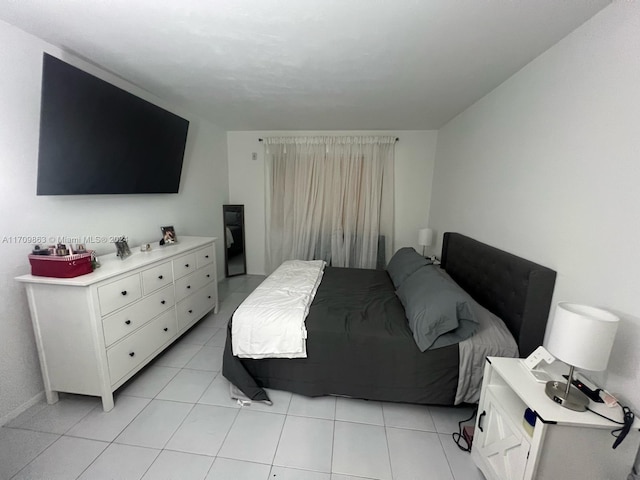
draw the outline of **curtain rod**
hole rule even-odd
[[[260,142],[263,142],[263,138],[258,138],[259,143]],[[395,139],[396,143],[397,141],[398,143],[399,139],[397,136]]]

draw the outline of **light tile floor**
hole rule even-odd
[[[263,277],[246,275],[223,280],[219,287],[221,302],[219,313],[209,315],[158,358],[116,392],[115,409],[104,414],[99,398],[64,394],[56,405],[39,403],[0,429],[0,480],[19,479],[212,480],[401,480],[482,480],[483,476],[475,467],[468,454],[458,449],[450,434],[458,429],[458,422],[471,416],[471,408],[431,407],[358,400],[338,397],[308,398],[282,391],[268,391],[275,405],[254,404],[242,407],[230,399],[228,382],[220,374],[226,322],[238,304],[262,281]]]

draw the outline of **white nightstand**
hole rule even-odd
[[[640,421],[636,420],[630,432],[621,444],[614,450],[612,446],[615,439],[610,433],[619,426],[590,412],[575,412],[558,405],[546,396],[543,383],[535,382],[520,359],[489,357],[486,362],[471,456],[488,480],[555,479],[625,480],[631,469],[640,441]],[[589,407],[611,418],[622,421],[622,411],[620,407],[611,408],[592,402]],[[524,415],[527,407],[536,413],[536,424],[531,435],[523,425]]]

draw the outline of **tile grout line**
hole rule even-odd
[[[391,450],[389,442],[388,432],[388,428],[386,424],[386,420],[384,417],[384,409],[383,412],[383,422],[385,422],[384,428],[386,447],[387,445],[387,452],[391,477],[389,480],[393,480],[394,476],[393,467],[391,459]]]
[[[337,404],[337,400],[338,399],[334,398],[333,407],[333,420],[332,422],[333,426],[333,430],[331,448],[331,454],[330,471],[329,476],[330,474],[330,480],[333,476],[333,467],[334,455],[335,445],[336,423],[336,416]]]
[[[240,409],[235,409],[233,410],[237,410],[236,414],[219,447],[214,458],[205,475],[204,480],[208,477],[212,470],[214,466],[217,459],[219,458],[218,455],[228,436],[231,430],[235,424],[239,415]],[[220,314],[222,309],[222,304],[225,300],[219,297],[219,303],[218,314]],[[221,372],[220,370],[219,374],[214,377],[214,381]],[[201,396],[198,400],[199,400],[203,397]],[[227,296],[230,292],[227,292]],[[206,389],[203,395],[206,393]]]
[[[332,438],[331,453],[331,457],[330,478],[334,477],[333,476],[334,470],[334,455],[335,447],[336,425],[336,418],[337,400],[334,399],[333,414],[333,431]]]
[[[284,419],[281,430],[271,462],[269,473],[266,480],[269,478],[273,469],[275,460],[282,437],[286,423],[287,423],[288,413],[291,403],[292,395],[289,398],[289,403],[284,413]]]
[[[383,421],[383,425],[385,436],[385,440],[387,448],[387,452],[391,476],[391,480],[395,479],[394,478],[393,466],[391,459],[391,450],[389,442],[388,431],[387,420],[385,414],[384,407],[382,404],[381,406]]]
[[[102,407],[100,402],[95,407],[87,411],[87,413],[70,426],[61,434],[50,432],[46,432],[24,428],[21,429],[24,430],[33,431],[39,433],[43,433],[56,434],[60,436],[54,441],[37,455],[10,478],[15,478],[19,473],[32,463],[62,438],[66,436],[69,438],[77,438],[75,437],[65,435],[75,426],[92,412],[96,408]],[[47,408],[45,406],[37,412],[39,413],[45,409]],[[60,403],[60,399],[56,402],[56,403]],[[103,453],[101,452],[98,456],[99,456]],[[105,449],[109,446],[107,445]],[[64,401],[64,398],[61,400]],[[34,417],[32,416],[30,419]],[[46,405],[49,406],[49,404]]]
[[[23,470],[32,463],[46,451],[50,448],[61,439],[64,435],[59,435],[57,439],[55,440],[31,460],[9,478],[13,479]],[[38,432],[41,433],[47,433],[45,432]]]
[[[140,476],[140,480],[142,480],[154,464],[160,456],[162,454],[163,450],[159,450],[157,455],[156,456],[146,469],[142,475]]]
[[[212,463],[207,471],[207,472],[204,478],[206,479],[206,478],[212,470],[213,466],[218,458],[221,458],[218,455],[228,437],[228,436],[236,422],[239,415],[241,409],[237,409],[233,408],[233,410],[236,410],[236,414],[231,424],[224,437],[224,438],[220,444],[220,447],[217,449],[216,454]]]
[[[442,435],[446,435],[444,434],[437,433],[438,438],[439,442],[443,451],[443,453],[451,474],[451,477],[455,480],[456,480],[455,473],[452,466],[448,456],[447,457],[445,447],[442,441]]]

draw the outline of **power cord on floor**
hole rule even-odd
[[[457,446],[462,450],[466,452],[470,452],[472,447],[471,443],[471,439],[468,439],[463,433],[463,424],[470,421],[475,417],[477,413],[478,407],[476,406],[473,412],[469,418],[462,420],[458,423],[459,430],[451,434]]]

